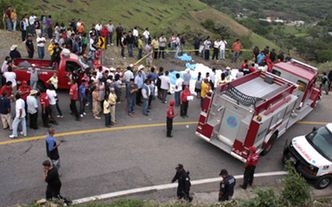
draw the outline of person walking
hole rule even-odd
[[[39,92],[35,90],[31,90],[30,93],[27,98],[27,109],[29,116],[29,127],[32,129],[38,129],[37,121],[38,119],[38,102],[36,97],[38,93]]]
[[[226,169],[222,169],[219,175],[220,176],[222,177],[222,181],[220,183],[219,195],[218,200],[220,202],[226,201],[231,199],[234,193],[234,189],[236,182],[236,178],[235,180],[234,176],[228,174],[228,172]]]
[[[56,141],[55,136],[54,138],[55,133],[55,129],[54,128],[50,128],[48,131],[48,136],[47,136],[45,141],[46,143],[46,150],[47,156],[51,161],[53,166],[55,166],[59,172],[60,166],[60,158],[58,148],[60,146],[61,142]]]
[[[60,176],[57,168],[53,166],[51,162],[48,160],[46,160],[42,163],[43,167],[44,176],[44,180],[47,184],[46,193],[46,198],[47,200],[58,199],[65,201],[64,202],[67,206],[71,204],[73,202],[63,197],[60,193],[62,184],[61,185]]]
[[[21,122],[21,125],[22,131],[19,133],[26,137],[27,135],[26,122],[26,118],[25,103],[20,94],[18,92],[15,97],[16,98],[15,107],[16,111],[15,116],[12,127],[13,127],[13,131],[11,135],[9,136],[12,140],[13,139],[18,137],[17,129],[18,131],[18,126]]]
[[[182,92],[181,94],[181,98],[180,115],[183,119],[184,118],[188,117],[188,113],[189,101],[188,99],[191,94],[189,89],[188,86],[185,86],[185,88]]]
[[[178,199],[182,199],[182,198],[190,202],[192,201],[192,197],[190,197],[190,188],[191,184],[190,181],[189,172],[186,172],[182,164],[178,164],[178,166],[174,169],[176,169],[176,173],[172,180],[172,184],[173,183],[176,181],[178,181],[177,194]]]
[[[169,104],[169,105],[166,115],[166,136],[168,137],[172,137],[173,121],[173,120],[176,115],[174,111],[175,100],[171,100]]]
[[[246,161],[244,174],[243,183],[240,187],[244,189],[246,189],[248,184],[251,186],[252,186],[254,178],[254,174],[257,163],[259,159],[259,156],[256,152],[256,147],[252,146],[249,149],[249,154]]]
[[[330,83],[328,82],[330,82],[326,72],[323,72],[322,83],[323,90],[324,90],[326,95],[330,94],[329,93],[329,87]]]
[[[2,94],[0,96],[0,115],[2,123],[3,129],[7,129],[12,130],[12,124],[11,109],[11,105],[10,101],[7,97],[7,93],[6,92],[2,92]]]

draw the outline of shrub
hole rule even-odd
[[[284,206],[297,206],[301,207],[306,205],[307,204],[311,201],[311,189],[310,187],[304,178],[298,173],[290,162],[286,162],[286,168],[288,172],[288,175],[287,175],[283,178],[283,182],[284,186],[281,195],[280,199]]]
[[[247,201],[245,201],[241,202],[240,207],[278,207],[279,205],[278,197],[277,196],[271,188],[267,188],[265,189],[259,189],[255,191],[256,197]]]

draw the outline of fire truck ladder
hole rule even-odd
[[[237,89],[229,83],[228,83],[225,91],[223,92],[227,95],[233,99],[237,101],[238,104],[241,104],[245,106],[249,106],[253,105],[255,107],[257,102],[263,100],[263,99],[256,97],[250,96],[243,93]]]

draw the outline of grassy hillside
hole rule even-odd
[[[246,44],[249,46],[257,45],[262,46],[269,45],[272,47],[276,47],[273,43],[262,37],[257,35],[238,23],[228,16],[212,8],[198,0],[184,0],[180,1],[176,0],[124,0],[120,1],[116,0],[59,0],[55,1],[51,0],[30,0],[26,1],[20,0],[3,0],[11,3],[15,8],[15,2],[21,2],[21,13],[31,13],[33,12],[39,16],[43,14],[52,15],[54,21],[63,22],[67,24],[69,20],[73,18],[77,19],[80,18],[89,26],[93,23],[99,22],[106,23],[111,18],[115,24],[121,23],[129,29],[137,25],[141,30],[148,26],[153,34],[167,33],[168,34],[172,32],[181,33],[185,33],[190,36],[196,34],[209,35],[213,37],[220,36],[203,27],[202,24],[206,19],[212,19],[218,25],[224,26],[230,32],[230,41],[237,37],[242,37],[248,39],[251,44]]]

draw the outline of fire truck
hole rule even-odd
[[[282,62],[274,64],[270,72],[257,71],[228,83],[221,85],[219,89],[207,96],[204,100],[196,131],[196,135],[226,152],[244,163],[249,153],[249,146],[255,146],[258,152],[264,155],[270,151],[273,145],[278,138],[285,133],[287,129],[310,113],[316,105],[320,97],[320,91],[315,84],[318,76],[318,72],[316,68],[293,59],[287,62]]]

